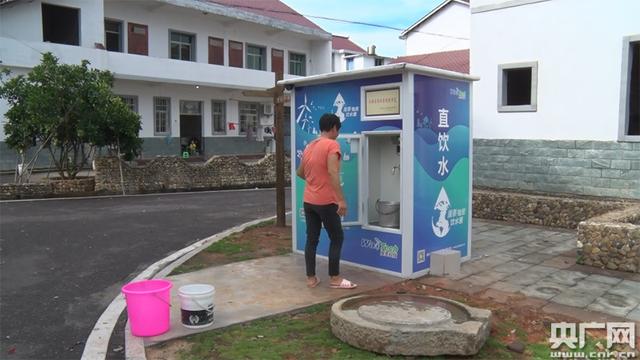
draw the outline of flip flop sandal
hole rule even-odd
[[[353,283],[352,282],[348,280],[343,278],[340,284],[330,284],[330,288],[339,289],[353,289],[357,287],[357,284]]]
[[[307,287],[312,288],[313,288],[317,287],[320,282],[320,279],[318,278],[317,277],[315,282],[311,284],[307,284]]]

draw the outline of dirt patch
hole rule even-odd
[[[235,262],[264,257],[281,255],[290,253],[292,248],[291,227],[279,227],[274,224],[272,220],[248,228],[241,232],[235,233],[213,244],[190,259],[173,271],[171,275],[195,271],[208,267],[217,266]]]
[[[179,358],[179,354],[186,353],[191,347],[191,342],[183,339],[176,339],[147,349],[146,354],[147,359],[152,360],[174,360]]]

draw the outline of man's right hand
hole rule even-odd
[[[345,201],[343,200],[338,202],[338,207],[337,211],[338,215],[342,217],[346,215],[347,211],[347,206]]]

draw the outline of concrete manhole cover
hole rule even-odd
[[[451,312],[444,308],[427,304],[418,303],[411,301],[392,301],[381,301],[376,304],[360,306],[357,310],[359,315],[364,319],[374,322],[385,324],[414,325],[429,325],[439,323],[451,319]]]
[[[491,312],[487,310],[474,308],[444,298],[412,295],[387,295],[383,296],[358,296],[338,301],[332,306],[331,321],[332,332],[339,338],[353,346],[370,351],[391,355],[424,356],[445,355],[472,355],[478,352],[488,337]]]

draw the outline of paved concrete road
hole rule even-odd
[[[19,202],[0,202],[0,358],[17,359],[78,359],[82,354],[84,343],[97,319],[109,303],[119,292],[121,286],[149,265],[171,253],[199,240],[241,223],[275,214],[275,192],[271,189],[245,191],[208,192],[86,199],[73,199]]]

